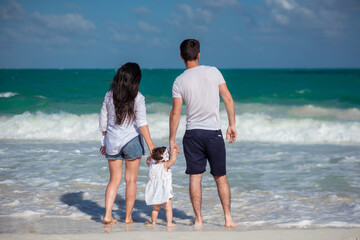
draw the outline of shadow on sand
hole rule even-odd
[[[84,192],[71,192],[63,194],[60,198],[61,201],[69,206],[75,207],[82,212],[90,216],[92,220],[103,223],[102,218],[105,212],[105,208],[101,206],[97,203],[93,201],[84,199]],[[151,216],[152,206],[150,205],[146,205],[146,201],[136,199],[135,202],[132,217],[135,222],[141,222],[150,221]],[[122,222],[125,218],[125,199],[119,195],[116,196],[115,203],[118,207],[118,210],[113,210],[113,213],[121,218]],[[183,219],[193,219],[193,217],[186,215],[183,211],[173,208],[173,214],[174,218]],[[166,216],[163,207],[159,213],[158,218],[166,221]],[[148,217],[146,218],[144,217],[144,213]]]

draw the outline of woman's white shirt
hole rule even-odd
[[[136,137],[140,134],[139,127],[143,126],[148,125],[146,115],[146,111],[145,98],[139,91],[135,99],[134,107],[136,118],[133,122],[127,118],[121,125],[116,124],[116,120],[115,107],[113,101],[113,95],[112,91],[108,91],[105,96],[101,110],[99,120],[99,131],[107,131],[105,138],[106,153],[110,155],[115,155],[119,153],[123,146]]]

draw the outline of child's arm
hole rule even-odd
[[[147,166],[150,167],[151,155],[152,154],[150,154],[147,159],[146,162]]]
[[[178,149],[174,148],[172,153],[171,158],[170,160],[165,162],[164,165],[165,170],[167,171],[170,166],[171,166],[176,162],[177,156],[177,150]]]

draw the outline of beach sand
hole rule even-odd
[[[89,240],[96,239],[108,239],[112,240],[124,239],[128,240],[137,239],[155,239],[159,240],[172,239],[184,239],[189,240],[194,239],[198,240],[205,239],[219,239],[223,240],[232,239],[261,240],[259,239],[274,240],[288,239],[295,240],[356,240],[360,239],[360,229],[317,229],[315,230],[268,230],[246,231],[242,232],[234,231],[198,231],[180,232],[176,231],[168,232],[150,232],[146,231],[134,232],[122,232],[107,234],[101,234],[97,233],[91,234],[4,234],[0,235],[0,239],[7,239],[50,240],[55,239],[59,240],[64,239],[68,239],[72,240],[79,239],[85,239]]]
[[[205,239],[219,239],[223,240],[232,239],[256,240],[260,239],[273,240],[285,239],[298,240],[360,240],[360,228],[345,228],[293,229],[267,229],[253,228],[243,225],[237,228],[228,229],[220,225],[206,224],[201,228],[197,228],[186,224],[178,224],[178,226],[171,228],[167,228],[162,220],[157,226],[147,225],[143,223],[125,224],[120,220],[119,224],[109,225],[104,225],[101,219],[70,218],[64,217],[0,217],[0,239],[31,239],[41,240],[64,239],[85,239],[89,240],[94,239],[124,239],[129,240],[134,239],[152,239],[156,240],[175,239],[194,239],[198,240]]]

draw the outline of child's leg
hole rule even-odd
[[[173,224],[172,219],[173,221],[173,215],[172,204],[172,200],[170,197],[169,201],[163,204],[164,207],[166,212],[167,226],[176,226],[176,224]]]
[[[156,219],[157,221],[158,214],[161,208],[161,205],[153,205],[153,209],[151,215],[151,220],[152,224],[156,224]]]

